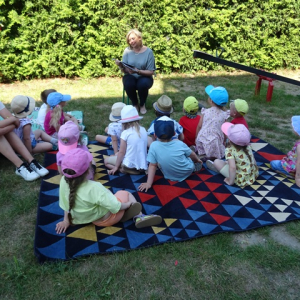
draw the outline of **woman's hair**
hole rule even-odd
[[[142,43],[142,33],[136,29],[132,29],[127,33],[126,37],[126,41],[130,48],[131,48],[130,44],[129,43],[129,38],[130,34],[134,33],[138,38],[141,38],[141,45]]]
[[[72,221],[73,219],[71,214],[71,210],[72,210],[75,204],[76,194],[76,192],[79,186],[84,182],[89,171],[89,167],[82,175],[74,178],[69,178],[65,176],[64,178],[68,185],[70,190],[69,197],[69,207],[68,218],[71,226],[72,225],[73,225]],[[70,175],[74,175],[75,174],[74,170],[70,169],[64,169],[63,172]]]
[[[57,133],[59,131],[60,125],[59,121],[61,117],[62,113],[62,107],[60,105],[56,105],[51,112],[50,126],[54,127]]]
[[[128,128],[134,127],[134,128],[137,132],[140,138],[140,126],[139,121],[133,121],[131,122],[124,123],[122,124],[123,126],[123,130],[130,129]]]
[[[43,102],[43,103],[47,104],[47,98],[50,93],[57,92],[55,89],[48,89],[41,92],[41,99]]]
[[[250,162],[251,162],[251,156],[249,152],[248,153],[247,145],[245,146],[236,145],[236,144],[229,140],[230,144],[234,146],[238,151],[243,150],[247,156]]]

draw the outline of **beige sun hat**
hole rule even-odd
[[[144,117],[139,116],[137,109],[134,106],[130,105],[125,105],[121,111],[121,120],[117,121],[120,123],[126,123],[140,120]]]
[[[126,104],[122,102],[118,102],[114,103],[111,109],[111,112],[109,116],[109,120],[112,121],[119,121],[121,118],[121,111]]]
[[[160,113],[165,114],[171,114],[173,111],[172,101],[168,96],[164,95],[163,95],[156,101],[158,102],[153,103],[153,108]]]
[[[11,104],[11,108],[14,114],[17,118],[25,118],[29,115],[31,114],[35,107],[35,101],[32,97],[20,95],[16,95],[12,100]]]

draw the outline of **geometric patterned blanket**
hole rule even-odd
[[[163,219],[162,223],[156,226],[137,229],[132,220],[109,227],[98,227],[92,224],[70,226],[65,234],[56,235],[55,226],[63,217],[63,213],[58,204],[58,194],[60,177],[57,172],[55,152],[46,153],[44,165],[49,170],[49,174],[42,180],[38,204],[37,218],[34,248],[35,254],[40,263],[53,260],[68,260],[92,254],[105,254],[152,246],[168,242],[182,241],[223,232],[239,232],[270,225],[282,223],[300,218],[300,190],[295,184],[294,180],[281,176],[270,169],[269,161],[275,159],[281,159],[284,155],[274,147],[262,140],[252,137],[251,142],[254,153],[259,169],[259,176],[253,185],[241,188],[235,185],[229,186],[225,184],[223,176],[207,169],[205,163],[200,173],[192,175],[183,182],[174,182],[164,179],[159,169],[156,174],[153,186],[147,193],[137,191],[139,184],[146,181],[146,175],[125,175],[121,173],[114,175],[108,175],[102,160],[113,151],[105,146],[95,142],[88,145],[97,165],[95,180],[100,182],[114,193],[124,189],[130,191],[142,205],[144,213],[149,214],[153,213],[161,215]]]

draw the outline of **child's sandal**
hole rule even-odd
[[[162,221],[162,220],[161,216],[157,215],[147,215],[141,214],[136,216],[132,219],[134,219],[136,228],[142,228],[157,225],[161,223]]]

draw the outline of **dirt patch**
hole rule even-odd
[[[266,243],[266,237],[265,237],[261,235],[256,232],[242,232],[244,233],[239,233],[235,235],[234,236],[234,240],[240,247],[244,249],[248,247],[248,246],[257,245],[262,245]]]
[[[271,230],[270,237],[281,245],[286,246],[295,250],[300,250],[300,243],[296,238],[292,236],[286,231],[285,227],[272,227]]]

